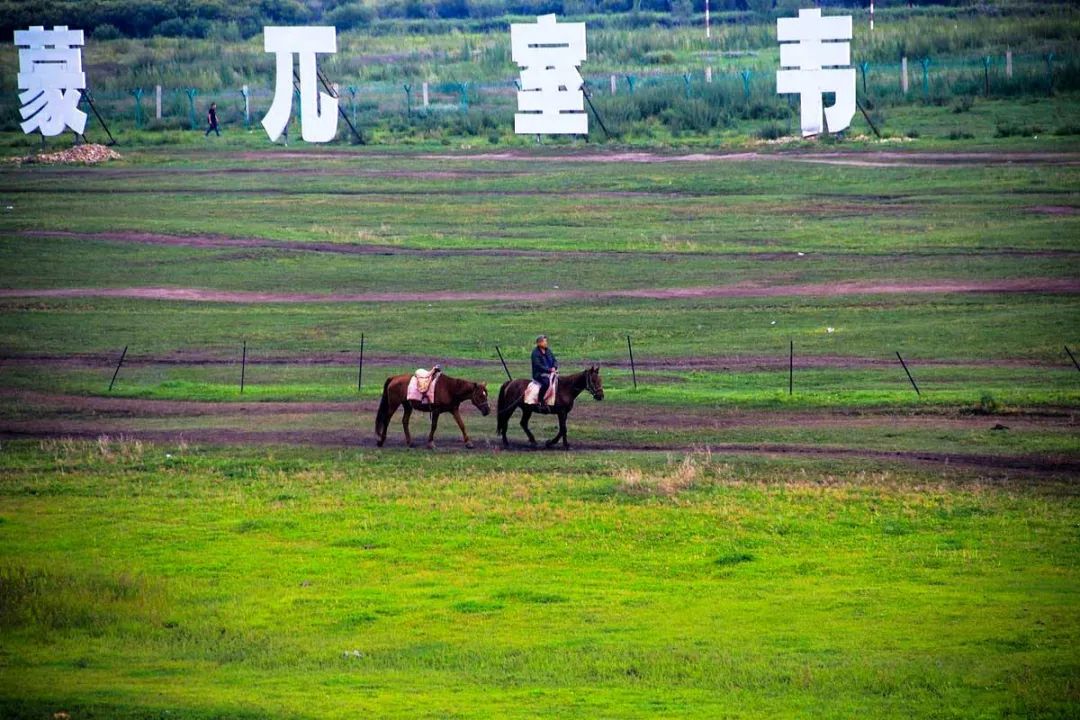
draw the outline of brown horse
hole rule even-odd
[[[566,418],[571,411],[578,395],[587,390],[598,401],[603,401],[604,395],[599,367],[593,366],[583,372],[559,378],[555,402],[552,407],[523,404],[523,398],[530,380],[522,379],[509,381],[500,388],[497,412],[497,433],[501,435],[504,447],[508,447],[507,433],[509,420],[519,407],[522,411],[521,426],[533,446],[537,446],[537,441],[528,426],[532,413],[557,414],[559,422],[559,433],[545,444],[550,449],[562,438],[564,449],[569,449],[567,437]]]
[[[459,406],[466,400],[471,400],[484,417],[490,413],[486,384],[457,379],[443,374],[439,376],[435,386],[435,395],[430,406],[407,400],[407,391],[412,375],[393,376],[386,380],[376,419],[377,446],[382,447],[385,442],[389,423],[399,406],[404,406],[403,422],[406,444],[411,448],[413,444],[409,428],[409,422],[413,410],[431,413],[431,424],[427,447],[432,448],[440,414],[450,412],[460,428],[466,448],[473,447],[460,414]]]

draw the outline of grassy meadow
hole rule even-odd
[[[209,449],[130,442],[55,442],[6,444],[0,458],[0,616],[4,634],[0,702],[6,717],[142,718],[147,717],[594,717],[1070,717],[1076,711],[1076,499],[1066,484],[994,484],[960,472],[869,464],[776,461],[694,454],[683,457],[626,454],[437,456],[346,451]]]

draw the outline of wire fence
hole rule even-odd
[[[998,98],[1045,95],[1080,90],[1080,63],[1077,58],[1035,54],[1015,55],[1007,51],[994,55],[966,58],[912,58],[893,63],[856,63],[858,94],[875,106],[927,103],[940,104],[977,97]],[[775,73],[751,67],[718,71],[706,66],[675,73],[663,70],[626,74],[585,74],[586,87],[599,112],[610,111],[616,119],[631,123],[702,101],[715,106],[753,105],[773,111],[758,113],[766,118],[791,117],[797,108],[796,97],[776,94]],[[453,118],[462,114],[489,117],[501,124],[509,124],[516,109],[516,79],[494,82],[427,82],[403,77],[400,81],[362,82],[345,77],[333,78],[341,109],[356,126],[369,127],[415,122],[432,127],[459,122]],[[230,88],[144,87],[121,91],[88,90],[93,102],[110,125],[152,130],[205,130],[209,103],[217,103],[219,123],[228,128],[256,128],[273,101],[274,91],[269,83]],[[17,96],[0,97],[0,130],[17,131],[21,121]],[[293,124],[298,123],[298,98],[294,97]],[[707,129],[708,122],[695,129]]]

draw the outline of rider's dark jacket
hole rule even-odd
[[[532,364],[532,376],[534,380],[539,382],[541,378],[549,374],[551,370],[558,367],[558,362],[549,348],[545,353],[540,347],[536,347],[533,351],[531,356]]]

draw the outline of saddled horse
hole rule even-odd
[[[567,437],[566,418],[573,408],[575,400],[582,392],[587,391],[598,401],[603,401],[604,395],[599,367],[593,366],[582,372],[559,377],[554,406],[527,405],[523,402],[526,389],[530,381],[526,379],[508,381],[501,386],[497,405],[497,433],[501,435],[504,447],[508,447],[507,433],[509,420],[519,407],[522,411],[521,426],[533,446],[537,446],[537,440],[528,427],[529,421],[533,413],[556,414],[559,422],[559,433],[545,444],[551,449],[561,438],[565,449],[569,448]]]
[[[485,417],[490,414],[486,384],[467,381],[441,374],[435,384],[434,395],[431,404],[425,405],[407,398],[408,388],[412,375],[393,376],[386,380],[376,419],[377,446],[382,447],[385,442],[390,420],[400,406],[404,406],[403,425],[406,443],[411,448],[413,444],[409,426],[410,417],[414,410],[431,413],[431,424],[427,447],[434,448],[434,439],[440,414],[450,412],[460,428],[466,448],[473,448],[460,413],[460,405],[469,399]]]

